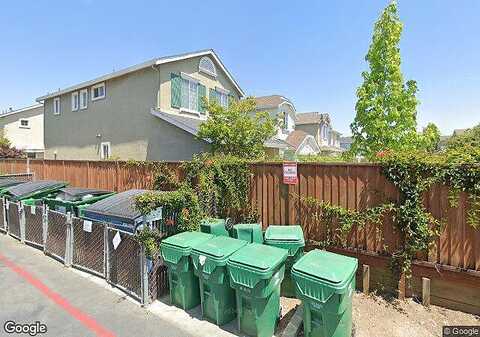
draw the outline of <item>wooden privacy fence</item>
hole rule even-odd
[[[467,199],[465,195],[460,196],[458,208],[450,207],[448,200],[448,188],[444,186],[433,186],[424,197],[425,207],[446,225],[437,241],[428,251],[419,253],[413,267],[413,279],[409,282],[394,279],[389,270],[389,256],[400,245],[400,237],[391,216],[386,216],[381,225],[368,224],[363,228],[353,228],[348,238],[346,247],[331,248],[338,252],[358,257],[361,263],[369,265],[371,287],[393,288],[401,294],[416,295],[421,291],[421,277],[432,278],[431,291],[432,303],[480,314],[480,230],[474,230],[466,221]],[[311,197],[351,209],[359,210],[398,200],[399,192],[382,174],[380,166],[367,164],[298,164],[298,185],[283,185],[282,163],[252,164],[251,202],[258,210],[260,219],[265,227],[271,224],[302,224],[307,240],[323,241],[326,235],[324,226],[313,220],[311,214],[299,204],[299,197]],[[0,173],[34,172],[35,179],[51,179],[68,181],[72,186],[100,188],[117,191],[122,191],[134,188],[152,188],[153,170],[141,165],[130,165],[125,162],[105,161],[30,160],[28,167],[26,160],[6,160],[0,162]],[[178,163],[167,163],[179,175],[183,174]]]

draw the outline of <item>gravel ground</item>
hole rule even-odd
[[[403,301],[394,300],[390,301],[379,296],[356,293],[354,296],[353,309],[354,323],[356,328],[356,337],[433,337],[442,336],[442,326],[447,325],[480,325],[480,317],[462,312],[447,309],[435,306],[431,306],[427,308],[417,303],[410,299]]]

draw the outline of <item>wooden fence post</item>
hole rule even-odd
[[[363,265],[363,290],[364,294],[368,295],[369,294],[370,276],[370,269],[369,265]]]
[[[430,279],[428,278],[422,277],[422,304],[425,306],[429,306],[430,304]]]

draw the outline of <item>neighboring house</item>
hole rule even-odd
[[[256,97],[256,111],[263,111],[268,112],[270,116],[279,122],[279,126],[275,135],[264,143],[268,156],[276,156],[283,157],[286,151],[290,151],[296,154],[308,155],[311,154],[317,154],[319,150],[318,146],[313,138],[304,132],[297,132],[295,123],[296,119],[296,109],[292,102],[286,97],[279,95],[266,96]]]
[[[42,103],[15,110],[8,110],[7,112],[0,114],[0,128],[2,131],[4,136],[11,142],[12,146],[25,152],[29,158],[43,158],[44,150],[44,111]]]
[[[353,142],[353,140],[351,136],[346,136],[344,137],[340,137],[340,146],[343,150],[348,151],[350,149]]]
[[[196,153],[207,151],[209,147],[208,142],[195,138],[199,125],[209,117],[202,104],[202,98],[217,100],[222,105],[228,105],[230,100],[242,98],[245,94],[213,50],[204,50],[178,55],[158,58],[78,84],[38,98],[37,102],[44,102],[45,110],[45,159],[76,159],[89,160],[115,158],[120,159],[149,160],[188,160]]]
[[[337,154],[344,151],[340,146],[340,138],[341,134],[332,128],[330,117],[327,113],[311,112],[306,113],[298,113],[296,116],[295,128],[313,136],[320,149],[323,154]]]

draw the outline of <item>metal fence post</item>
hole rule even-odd
[[[48,215],[49,209],[48,205],[44,205],[43,222],[43,250],[46,255],[46,248],[48,233]]]
[[[2,197],[3,216],[3,228],[6,233],[7,231],[7,214],[8,210],[6,206],[6,202],[7,202],[5,197]]]
[[[70,267],[72,263],[73,253],[73,241],[72,220],[72,213],[68,211],[66,219],[66,237],[65,254],[65,258],[64,263],[66,267]]]
[[[24,205],[20,200],[18,210],[20,234],[20,239],[21,243],[25,244],[25,218]]]
[[[142,245],[140,245],[140,252],[139,256],[140,260],[141,285],[141,300],[142,306],[146,306],[150,303],[149,296],[149,282],[147,260],[145,251],[145,247]]]
[[[105,222],[104,225],[104,274],[107,281],[111,280],[110,279],[110,263],[109,244],[109,237],[108,226]]]

